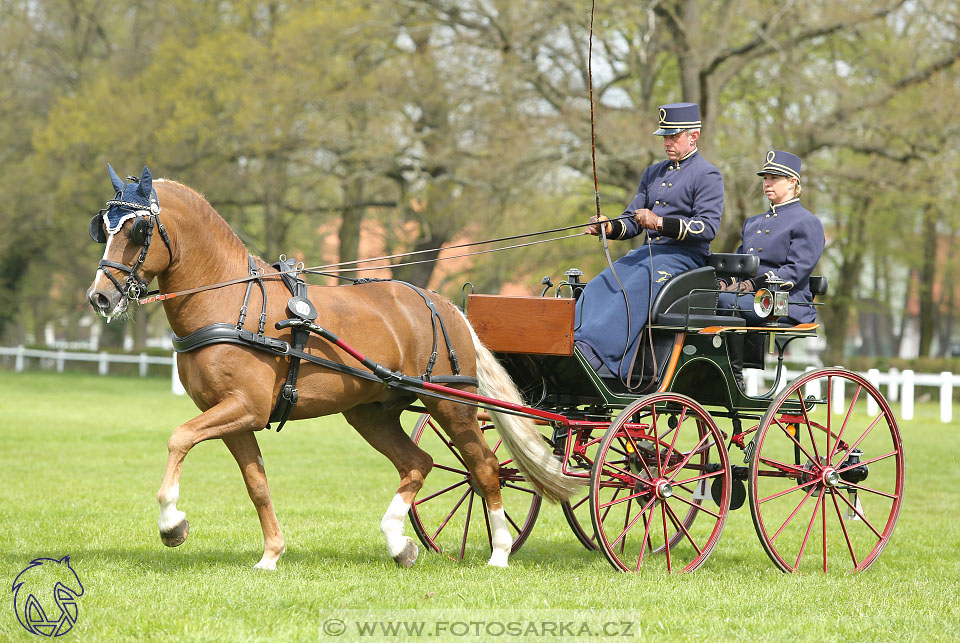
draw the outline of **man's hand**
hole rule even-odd
[[[656,231],[660,229],[661,224],[661,218],[649,209],[639,209],[634,211],[634,218],[641,227],[650,230]]]
[[[598,237],[600,233],[599,226],[603,222],[605,234],[608,236],[612,233],[612,225],[606,217],[602,215],[595,215],[590,218],[590,223],[586,229],[587,233]]]

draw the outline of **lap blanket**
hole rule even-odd
[[[705,265],[705,257],[699,252],[687,251],[674,245],[666,246],[645,244],[617,260],[613,265],[620,282],[626,290],[626,298],[609,267],[589,281],[577,303],[576,312],[575,340],[591,362],[599,361],[625,381],[643,328],[647,321],[650,305],[662,287],[675,275]]]

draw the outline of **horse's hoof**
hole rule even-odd
[[[189,530],[189,523],[185,518],[184,520],[168,532],[161,532],[160,535],[163,544],[169,547],[176,547],[182,544],[187,538]]]
[[[406,543],[403,549],[394,559],[398,565],[403,568],[412,568],[418,557],[419,551],[417,546],[410,537],[406,537]]]

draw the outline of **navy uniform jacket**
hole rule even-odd
[[[632,215],[635,209],[647,208],[664,218],[663,233],[646,230],[648,242],[614,262],[617,279],[608,267],[588,282],[577,302],[575,340],[581,351],[595,368],[603,365],[626,382],[631,363],[637,350],[641,332],[647,320],[648,306],[666,282],[678,274],[704,265],[709,251],[709,243],[715,236],[721,220],[724,193],[722,176],[718,170],[695,151],[679,162],[665,161],[652,165],[644,171],[637,194],[623,214]],[[642,230],[632,217],[612,221],[611,238],[625,239],[637,236]]]
[[[645,208],[664,218],[664,232],[648,231],[647,239],[654,244],[679,245],[705,256],[709,254],[709,245],[716,235],[721,220],[724,192],[721,172],[695,150],[689,156],[676,162],[668,160],[650,166],[643,172],[637,194],[625,210],[624,215],[632,215],[635,210]],[[627,239],[638,235],[643,231],[633,217],[621,219],[623,226],[615,226],[611,238]],[[674,221],[671,227],[671,217]]]
[[[738,249],[738,253],[758,255],[760,259],[759,274],[752,280],[757,288],[764,287],[768,278],[775,275],[784,281],[778,288],[790,291],[790,303],[809,303],[814,300],[809,288],[809,279],[822,253],[825,243],[823,226],[819,218],[804,208],[796,198],[782,204],[770,206],[769,211],[747,219],[742,229],[742,244]],[[790,305],[789,317],[804,323],[813,321],[816,317],[816,310],[813,306]]]

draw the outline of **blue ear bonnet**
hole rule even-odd
[[[127,219],[151,214],[157,214],[160,210],[156,192],[152,187],[152,176],[146,165],[139,180],[134,177],[127,177],[131,182],[125,183],[121,180],[112,167],[108,163],[108,168],[112,184],[116,192],[115,198],[107,203],[108,208],[103,216],[104,226],[108,234],[115,234]]]

